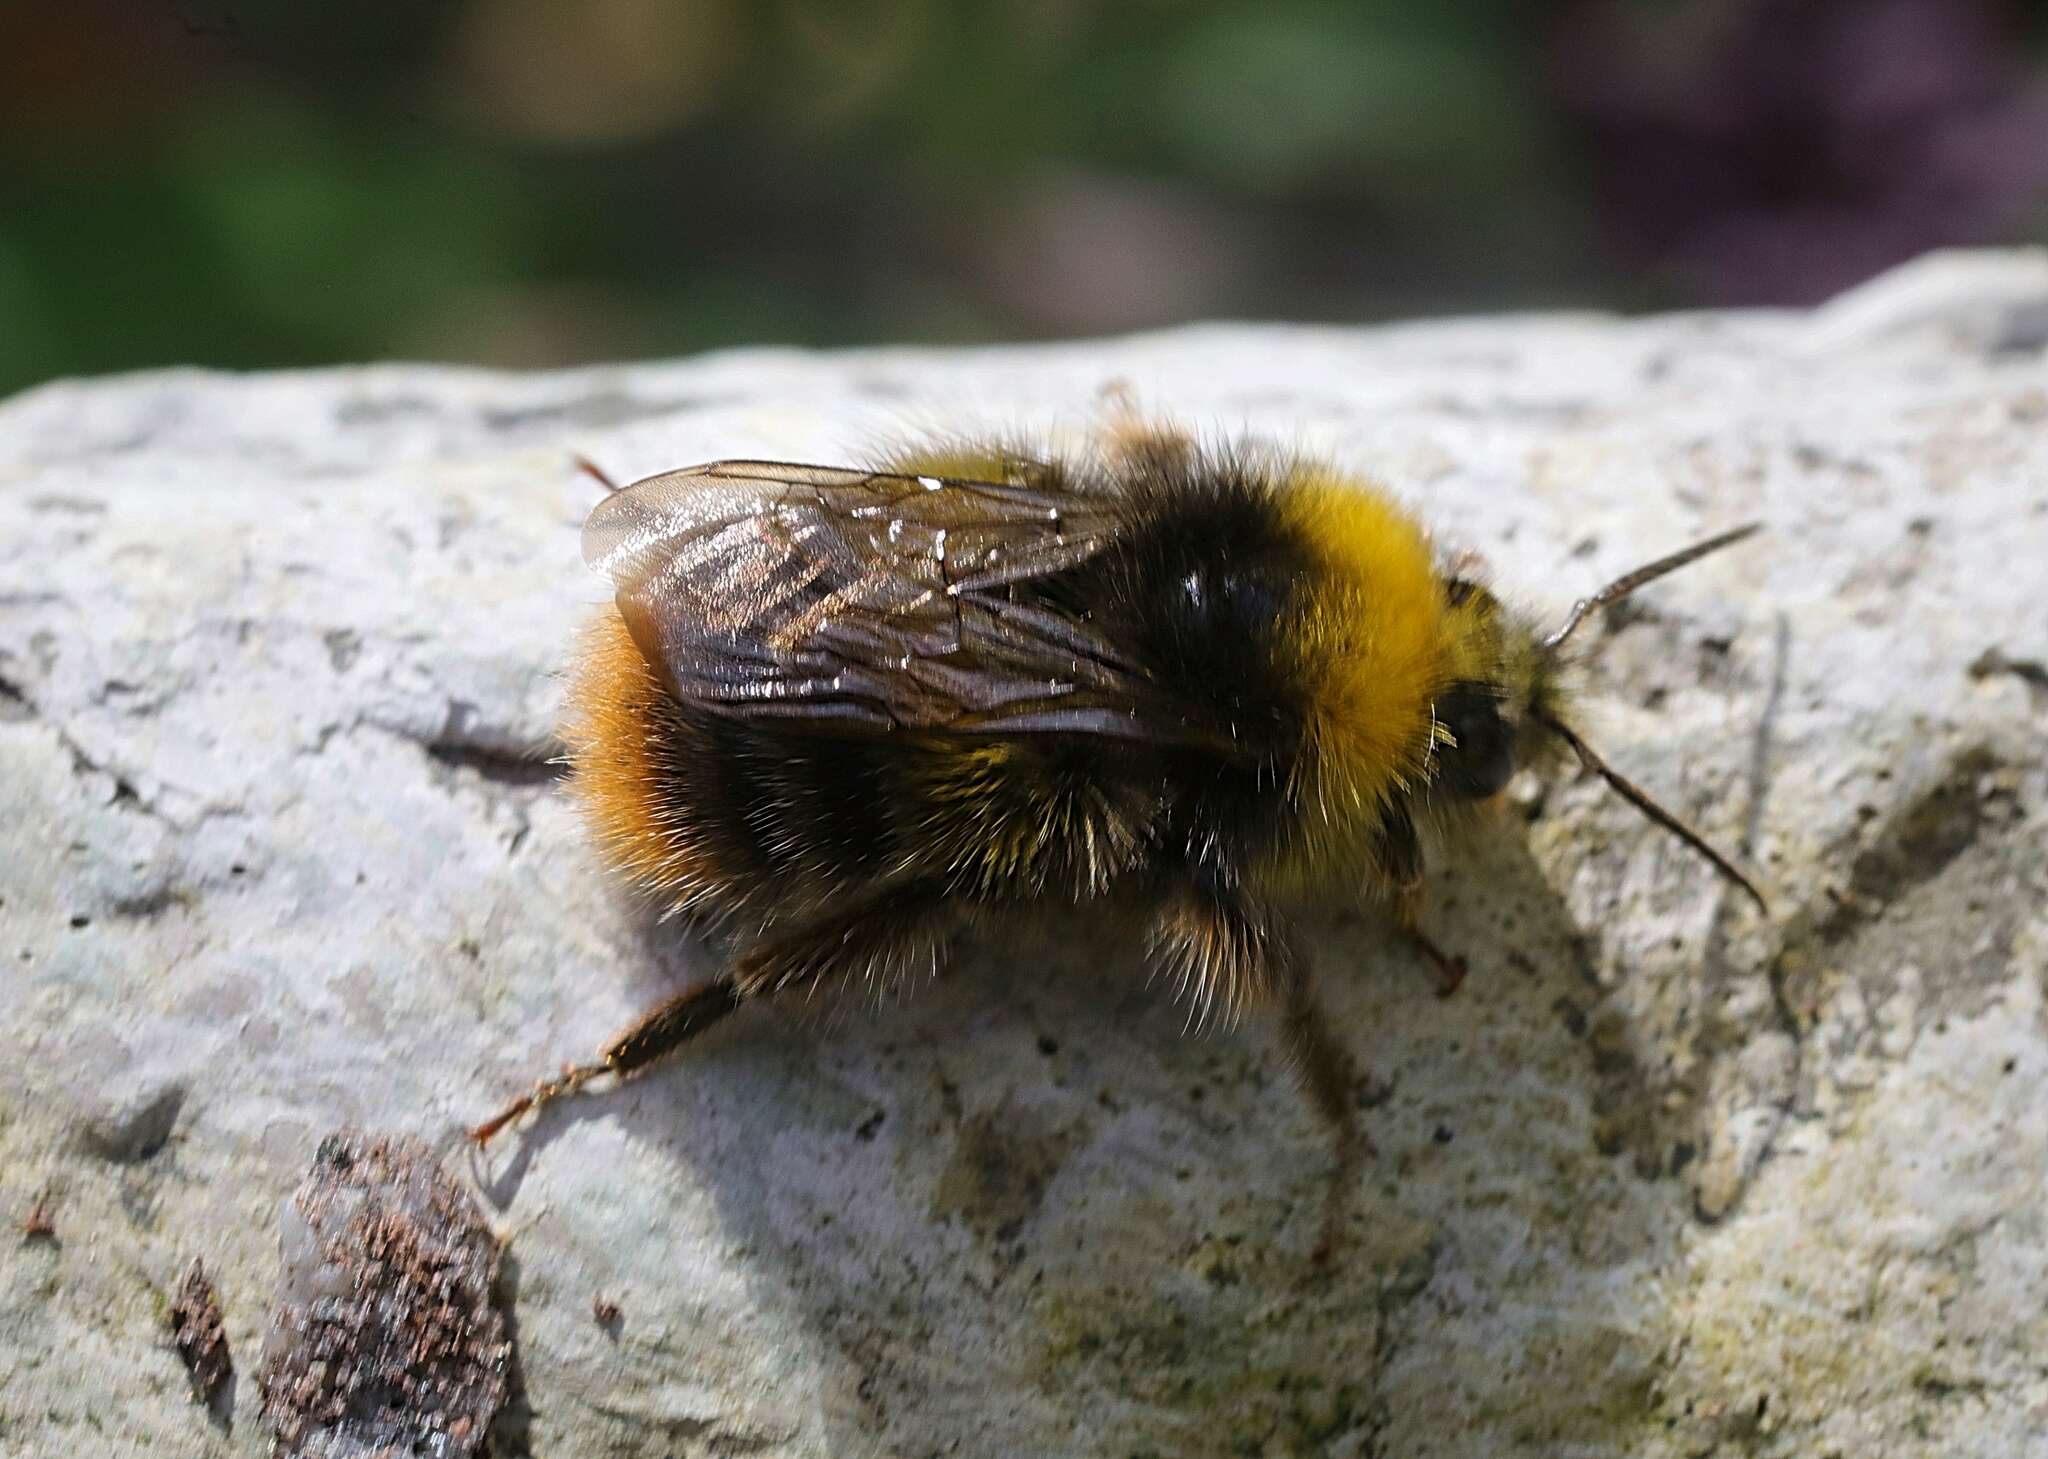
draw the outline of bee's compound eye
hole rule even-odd
[[[1438,783],[1451,793],[1480,800],[1500,792],[1514,773],[1513,736],[1499,713],[1497,695],[1485,685],[1461,681],[1435,704],[1435,716],[1456,741],[1439,751]]]

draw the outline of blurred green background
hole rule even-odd
[[[63,375],[171,363],[258,367],[413,356],[534,366],[682,352],[738,342],[954,341],[1090,334],[1220,316],[1353,320],[1534,305],[1641,307],[1811,301],[1932,246],[2048,237],[2048,24],[2041,7],[1998,0],[995,0],[356,0],[0,0],[0,391]]]

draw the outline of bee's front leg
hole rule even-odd
[[[1430,964],[1438,997],[1446,998],[1458,991],[1469,971],[1464,958],[1447,952],[1424,931],[1421,924],[1425,898],[1424,858],[1413,820],[1405,806],[1391,808],[1374,841],[1375,877],[1392,899],[1394,920],[1403,935]]]
[[[1450,998],[1461,987],[1470,970],[1464,956],[1449,953],[1430,937],[1420,925],[1424,901],[1424,885],[1419,879],[1415,883],[1395,889],[1395,923],[1406,938],[1431,966],[1435,990],[1439,998]]]

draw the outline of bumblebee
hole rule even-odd
[[[1597,757],[1572,726],[1561,650],[1588,612],[1756,529],[1742,526],[1650,564],[1579,602],[1560,628],[1545,635],[1457,565],[1441,562],[1424,527],[1385,491],[1317,461],[1247,444],[1208,447],[1172,430],[1128,427],[1081,454],[950,443],[901,453],[876,470],[730,460],[658,475],[613,492],[586,520],[583,553],[617,593],[584,638],[565,727],[573,793],[610,868],[666,913],[737,933],[725,974],[660,1005],[584,1065],[547,1080],[471,1133],[480,1143],[532,1108],[604,1074],[629,1075],[752,1001],[837,987],[898,991],[936,973],[961,925],[1033,904],[1125,900],[1145,915],[1151,966],[1175,985],[1202,1024],[1273,1010],[1315,1106],[1337,1136],[1340,1176],[1362,1153],[1349,1061],[1320,1014],[1293,910],[1318,901],[1383,897],[1449,986],[1463,970],[1420,932],[1425,839],[1472,815],[1516,770],[1568,751],[1760,902],[1744,874]]]

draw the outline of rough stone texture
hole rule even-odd
[[[459,1130],[714,955],[646,932],[603,887],[543,764],[571,630],[603,595],[578,563],[576,527],[597,489],[570,468],[581,451],[623,476],[727,454],[826,459],[922,425],[1078,426],[1113,377],[1189,420],[1301,439],[1388,479],[1516,596],[1556,612],[1596,581],[1710,528],[1758,515],[1770,534],[1658,586],[1594,637],[1588,727],[1596,745],[1759,865],[1776,895],[1767,920],[1591,782],[1519,787],[1500,836],[1442,857],[1433,926],[1474,968],[1448,1004],[1369,911],[1316,924],[1323,982],[1378,1099],[1352,1257],[1327,1276],[1307,1269],[1329,1150],[1260,1026],[1192,1042],[1119,929],[1082,919],[971,952],[956,976],[888,1015],[754,1013],[627,1092],[560,1108],[471,1167],[504,1233],[524,1395],[497,1436],[500,1454],[2003,1456],[2043,1451],[2048,1424],[2048,1068],[2044,725],[2048,727],[2048,263],[2039,254],[1937,257],[1813,314],[1484,319],[1371,330],[1213,327],[1103,344],[974,352],[756,353],[530,377],[404,366],[238,378],[188,371],[48,386],[0,407],[0,1202],[17,1221],[48,1188],[62,1239],[0,1245],[0,1449],[11,1454],[261,1453],[249,1383],[225,1432],[191,1403],[164,1316],[182,1262],[203,1254],[245,1366],[277,1283],[276,1205],[340,1123],[417,1132],[456,1157]],[[614,1331],[591,1320],[600,1293],[626,1314]]]

